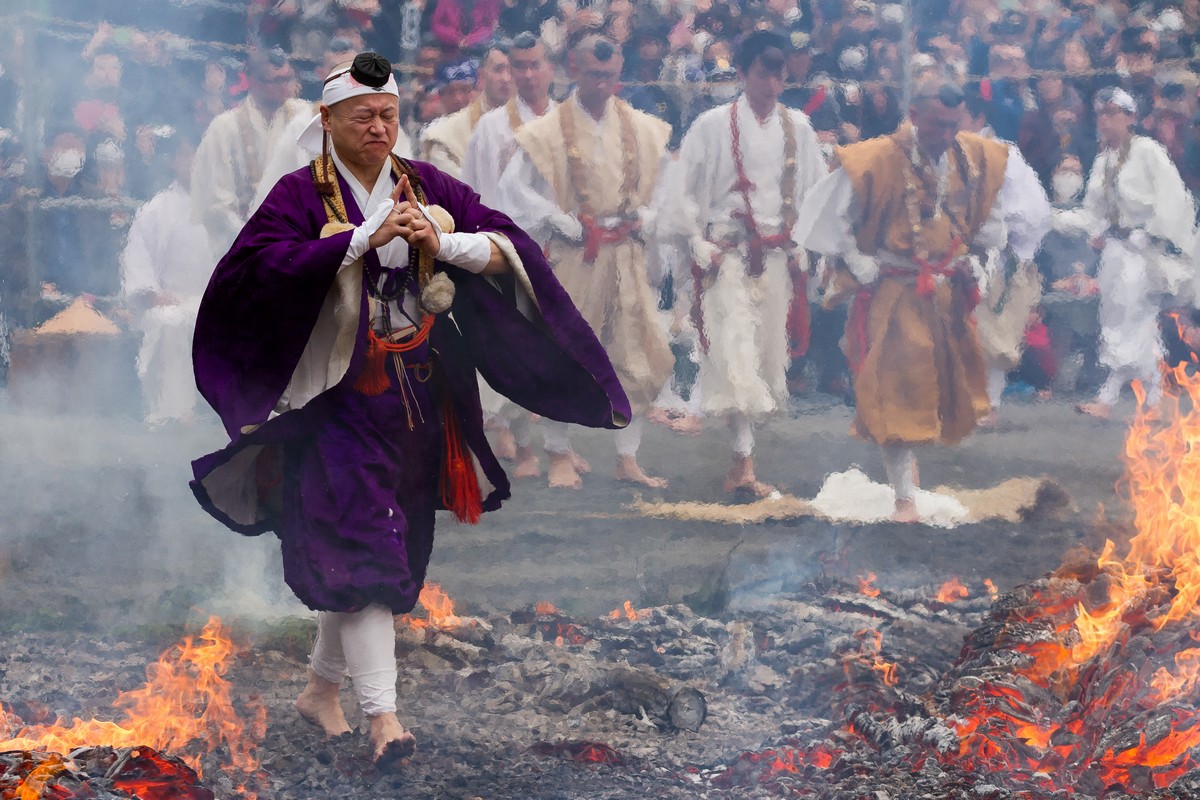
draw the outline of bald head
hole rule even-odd
[[[928,76],[918,81],[914,87],[909,110],[909,117],[917,131],[918,146],[925,156],[935,160],[941,157],[953,142],[964,122],[964,104],[965,94],[959,85],[935,76]]]

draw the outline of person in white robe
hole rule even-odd
[[[1091,169],[1081,208],[1056,212],[1054,223],[1059,230],[1089,234],[1095,248],[1101,252],[1097,276],[1100,298],[1099,320],[1101,329],[1100,362],[1110,371],[1093,401],[1076,406],[1079,412],[1107,419],[1127,383],[1140,381],[1148,406],[1156,404],[1163,390],[1160,363],[1165,355],[1157,318],[1161,305],[1190,289],[1196,267],[1180,256],[1189,251],[1194,235],[1195,203],[1165,149],[1155,140],[1132,133],[1137,111],[1136,101],[1124,89],[1101,89],[1095,100],[1100,151]]]
[[[281,50],[265,51],[255,50],[247,58],[246,71],[249,88],[248,95],[242,104],[217,116],[205,132],[197,148],[191,184],[195,220],[203,224],[208,232],[212,251],[219,255],[226,252],[251,214],[252,206],[272,143],[283,140],[288,130],[301,121],[306,125],[312,116],[312,105],[296,97],[299,85],[293,68]]]
[[[463,162],[461,179],[478,192],[483,203],[511,215],[513,210],[505,207],[500,192],[501,175],[517,149],[515,133],[526,123],[542,116],[558,105],[549,97],[549,88],[554,75],[553,66],[547,57],[545,45],[534,34],[526,33],[514,38],[507,55],[508,66],[516,91],[504,104],[483,114],[471,135]],[[480,377],[479,384],[485,427],[491,434],[497,457],[513,461],[513,478],[535,478],[541,476],[541,465],[531,443],[532,417],[528,412],[512,403],[494,390]]]
[[[501,208],[511,209],[512,219],[546,247],[557,276],[605,347],[631,403],[634,416],[630,424],[616,433],[617,479],[652,488],[665,488],[667,479],[647,474],[637,461],[646,413],[670,377],[673,360],[646,270],[642,230],[670,136],[670,125],[634,109],[614,94],[622,63],[617,44],[598,34],[588,34],[575,43],[567,58],[576,90],[567,100],[540,118],[527,123],[516,134],[518,149],[500,179]],[[566,424],[546,422],[542,428],[550,464],[547,481],[552,488],[578,488],[590,465],[573,450]]]
[[[977,422],[980,427],[992,427],[998,423],[998,412],[1008,380],[1008,373],[1018,366],[1025,348],[1025,332],[1031,315],[1036,309],[1042,297],[1042,280],[1036,263],[1031,260],[1023,260],[1007,249],[990,248],[979,259],[979,270],[976,277],[980,290],[980,302],[975,311],[974,319],[987,373],[987,393],[991,408],[989,414]],[[983,106],[970,99],[966,101],[968,121],[964,129],[988,138],[996,138],[993,130],[986,123]],[[1030,221],[1029,237],[1041,241],[1051,224],[1051,207],[1047,198],[1045,206],[1038,208],[1035,216]],[[1008,163],[1014,171],[1024,172],[1027,179],[1032,170],[1016,146],[1008,142]],[[1007,233],[994,231],[992,239],[1007,241]]]
[[[470,60],[440,68],[439,76],[443,84],[441,92],[458,91],[463,87],[478,89],[478,95],[465,106],[434,120],[421,132],[418,145],[419,157],[456,178],[461,178],[469,142],[475,128],[486,113],[507,103],[512,96],[513,86],[506,46],[493,45],[487,51],[478,67]]]
[[[695,323],[701,344],[699,381],[702,413],[727,419],[732,435],[733,464],[725,481],[725,491],[767,496],[776,489],[756,478],[753,459],[755,425],[787,410],[786,371],[789,365],[788,316],[793,304],[793,276],[807,268],[807,255],[796,245],[793,231],[804,196],[828,172],[814,130],[804,113],[786,108],[778,101],[783,86],[788,40],[775,34],[761,31],[745,39],[735,59],[745,91],[733,102],[705,112],[693,123],[681,144],[676,186],[661,214],[659,227],[674,234],[693,265],[692,291],[699,294]]]
[[[149,425],[159,425],[172,420],[192,421],[199,396],[193,375],[191,355],[192,336],[200,301],[215,262],[205,228],[192,220],[193,204],[188,189],[196,146],[176,134],[174,164],[176,180],[141,207],[132,222],[120,261],[123,296],[133,311],[135,326],[143,334],[137,358],[137,371],[142,383],[144,418]]]

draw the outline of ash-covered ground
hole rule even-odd
[[[1071,499],[1065,514],[1018,523],[990,522],[945,529],[887,524],[848,527],[819,520],[740,526],[644,518],[628,508],[637,496],[673,501],[718,499],[729,456],[727,431],[718,424],[693,437],[649,427],[641,460],[648,471],[671,478],[671,488],[656,494],[613,481],[611,435],[580,431],[575,446],[594,465],[580,492],[550,491],[541,481],[516,484],[512,501],[474,528],[441,520],[430,575],[455,600],[457,613],[478,617],[490,631],[484,639],[400,637],[402,716],[421,741],[414,765],[398,776],[375,776],[361,735],[326,743],[299,721],[290,704],[302,683],[312,618],[282,587],[273,538],[246,539],[226,530],[201,512],[188,491],[189,460],[224,443],[216,421],[149,430],[134,421],[3,413],[0,426],[0,703],[40,703],[69,716],[109,716],[116,693],[142,685],[146,663],[213,613],[223,616],[245,645],[229,675],[237,693],[266,702],[269,727],[259,750],[265,766],[252,784],[262,798],[371,797],[625,797],[777,796],[797,788],[722,786],[717,776],[742,753],[839,726],[833,689],[868,652],[855,630],[872,627],[883,633],[882,656],[899,664],[900,686],[917,695],[951,662],[987,607],[985,579],[1002,592],[1044,576],[1075,548],[1099,549],[1106,537],[1128,538],[1127,513],[1115,495],[1125,425],[1081,417],[1066,402],[1006,405],[999,429],[975,434],[960,447],[921,453],[921,483],[985,489],[1013,476],[1046,476]],[[804,401],[758,435],[759,477],[798,497],[814,497],[828,473],[858,465],[879,479],[883,469],[874,447],[848,437],[852,411],[830,399]],[[705,692],[710,715],[699,731],[669,731],[609,707],[602,690],[611,668],[628,663]],[[935,773],[878,783],[885,797],[958,797],[972,785]],[[529,622],[527,613],[538,600],[551,603],[591,639],[587,644],[558,646]],[[621,765],[580,765],[568,753],[538,753],[539,745],[577,741],[607,743],[625,760]],[[849,594],[871,572],[889,611],[831,606],[824,597]],[[972,596],[955,607],[920,602],[953,576],[962,580]],[[654,620],[611,623],[606,616],[628,599],[638,609],[660,607]],[[786,649],[736,644],[740,631],[753,640],[789,641]],[[799,615],[816,627],[806,633],[781,630]],[[232,783],[209,771],[218,796],[232,796]],[[1095,524],[1102,504],[1111,523]]]

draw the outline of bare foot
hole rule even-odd
[[[752,457],[748,456],[735,455],[733,465],[725,480],[724,488],[727,493],[733,493],[739,491],[746,491],[759,498],[766,498],[776,491],[775,487],[758,481],[755,474]]]
[[[1112,407],[1106,404],[1099,402],[1086,403],[1078,404],[1074,407],[1077,412],[1101,419],[1108,419],[1111,415]]]
[[[516,479],[523,479],[536,478],[541,476],[541,468],[539,459],[530,447],[526,446],[522,447],[518,446],[516,450],[516,458],[515,465],[513,469],[513,477]]]
[[[498,427],[492,430],[492,446],[493,452],[498,459],[508,461],[514,461],[517,456],[517,449],[514,437],[510,429],[506,426],[502,427]]]
[[[896,522],[907,523],[914,523],[919,522],[920,518],[917,512],[915,501],[910,499],[896,499],[892,520]]]
[[[646,414],[646,419],[653,424],[665,426],[669,426],[671,422],[671,417],[667,409],[659,406],[653,406]]]
[[[572,462],[573,467],[578,473],[587,474],[591,472],[591,467],[589,462],[577,453],[572,450],[568,454]]]
[[[636,461],[636,457],[622,454],[618,459],[615,475],[616,480],[634,483],[656,489],[666,488],[668,484],[668,479],[649,476]]]
[[[370,738],[373,751],[373,759],[377,769],[384,770],[407,766],[416,748],[416,738],[403,727],[394,713],[387,713],[370,717]]]
[[[669,424],[670,429],[678,433],[689,435],[697,435],[701,433],[702,429],[702,420],[698,415],[684,414],[679,416],[672,418]]]
[[[978,419],[976,424],[978,428],[986,429],[990,429],[995,427],[999,420],[998,415],[993,411]]]
[[[327,736],[332,737],[350,732],[351,729],[346,720],[339,699],[340,685],[325,680],[309,670],[309,682],[296,700],[297,711],[306,722],[322,729]]]
[[[571,453],[549,453],[548,484],[550,488],[562,488],[579,489],[582,483]]]

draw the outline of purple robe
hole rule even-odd
[[[482,205],[473,189],[423,162],[409,162],[417,171],[427,202],[445,207],[461,232],[497,232],[511,242],[529,279],[538,312],[531,321],[518,310],[514,275],[488,279],[437,261],[456,286],[452,315],[438,315],[425,345],[403,357],[408,365],[434,363],[434,373],[387,363],[392,389],[374,398],[352,389],[365,361],[369,302],[364,279],[349,365],[341,379],[300,406],[275,414],[332,290],[350,241],[350,230],[319,238],[329,218],[308,168],[283,176],[248,222],[214,272],[198,313],[193,349],[197,386],[219,415],[232,441],[226,448],[193,461],[193,491],[204,508],[233,530],[252,536],[273,530],[282,542],[285,580],[301,600],[316,610],[353,611],[377,601],[402,614],[415,606],[432,548],[435,509],[443,508],[439,488],[444,436],[442,414],[451,412],[491,489],[484,498],[483,510],[495,510],[510,495],[508,479],[485,438],[475,371],[512,402],[551,419],[602,428],[619,428],[630,420],[629,404],[602,346],[553,275],[539,247],[506,216]],[[343,178],[338,177],[350,224],[361,224],[363,216]],[[364,256],[367,267],[378,274],[379,260],[373,249]],[[408,375],[409,392],[400,392],[398,371]]]

